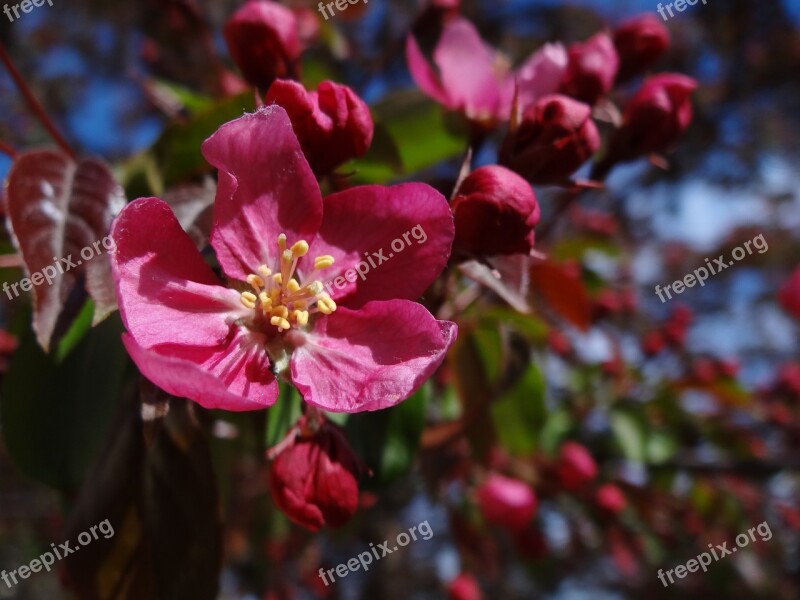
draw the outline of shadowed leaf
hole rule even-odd
[[[95,325],[117,308],[107,249],[101,244],[108,232],[112,220],[125,204],[124,194],[108,167],[100,160],[89,158],[76,162],[60,150],[38,150],[21,154],[13,163],[7,182],[7,220],[23,258],[26,270],[33,282],[34,311],[33,326],[40,344],[46,351],[67,328],[75,313],[82,305],[82,282],[93,300],[95,308],[93,321]]]

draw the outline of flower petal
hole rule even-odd
[[[557,92],[566,72],[568,61],[567,49],[560,43],[548,43],[530,56],[516,72],[516,82],[518,86],[518,95],[519,106],[523,110],[529,105],[544,96]],[[511,93],[513,99],[513,87]]]
[[[375,186],[355,187],[326,197],[323,223],[318,238],[313,242],[310,255],[332,255],[336,260],[333,266],[313,275],[321,278],[327,290],[337,303],[356,308],[371,300],[416,299],[430,286],[446,264],[450,254],[454,233],[453,217],[446,199],[432,187],[421,183],[410,183],[391,187]],[[354,282],[348,282],[343,275],[349,271]]]
[[[396,405],[414,393],[442,362],[446,352],[456,339],[457,325],[447,321],[438,321],[420,304],[405,300],[394,300],[385,302],[370,302],[357,311],[341,308],[331,315],[318,320],[312,332],[306,335],[304,344],[295,349],[291,361],[292,380],[308,403],[333,412],[357,412],[378,410]]]
[[[463,109],[468,117],[473,118],[495,117],[505,119],[509,115],[503,114],[501,81],[505,80],[505,73],[500,73],[494,50],[487,46],[472,23],[463,17],[457,17],[446,24],[434,52],[434,61],[440,70],[442,85],[458,108]]]
[[[182,229],[170,207],[158,198],[141,198],[127,205],[113,223],[111,235],[117,246],[112,253],[112,267],[121,315],[125,326],[140,346],[146,348],[165,343],[198,346],[213,346],[225,339],[230,330],[230,323],[240,316],[244,310],[235,291],[224,288],[197,250],[193,241]]]
[[[438,76],[424,55],[415,37],[411,34],[409,34],[406,41],[406,56],[409,70],[415,82],[423,92],[445,107],[455,111],[458,107],[444,88]]]
[[[276,265],[278,256],[277,235],[286,233],[290,245],[301,239],[310,240],[316,234],[322,219],[322,199],[318,184],[302,152],[288,116],[283,108],[272,105],[225,124],[203,143],[202,150],[207,160],[220,171],[211,241],[221,266],[228,276],[243,281],[262,264]]]
[[[263,409],[275,403],[278,393],[278,385],[269,368],[268,360],[264,370],[258,370],[265,365],[259,364],[257,356],[251,356],[249,360],[237,360],[240,364],[239,370],[227,374],[228,384],[220,378],[220,370],[215,372],[208,369],[208,364],[201,364],[179,356],[173,347],[160,346],[149,349],[142,348],[129,334],[123,334],[123,342],[131,357],[145,377],[162,389],[175,396],[187,398],[209,409],[221,409],[231,411],[245,411]],[[218,351],[215,357],[219,359],[223,357],[231,358],[223,351]],[[262,351],[262,357],[267,355]]]

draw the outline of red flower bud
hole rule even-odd
[[[718,374],[716,366],[712,360],[708,358],[700,358],[695,360],[692,366],[692,376],[697,383],[703,385],[710,385],[716,381]]]
[[[800,363],[786,363],[779,368],[776,381],[773,387],[774,391],[779,393],[783,392],[794,395],[798,399],[800,399]]]
[[[612,89],[617,73],[619,65],[619,58],[613,43],[609,35],[602,32],[597,34],[585,42],[572,44],[568,49],[569,60],[566,72],[561,85],[561,93],[565,94],[586,103],[593,105]]]
[[[523,179],[511,171],[499,166],[486,166],[473,171],[461,184],[452,204],[455,220],[455,244],[462,250],[477,255],[508,255],[530,252],[534,245],[534,226],[538,223],[540,216],[539,206],[531,186]]]
[[[500,150],[500,162],[535,184],[559,183],[567,179],[600,148],[600,138],[597,128],[591,118],[591,107],[562,95],[549,95],[540,99],[525,110],[520,123],[510,130]]]
[[[558,475],[563,487],[571,491],[576,491],[596,478],[598,473],[598,469],[594,460],[585,447],[575,442],[567,442],[561,448],[559,460],[557,466]]]
[[[275,103],[283,107],[287,112],[305,155],[315,173],[319,176],[327,174],[346,161],[364,154],[372,142],[374,127],[368,106],[354,91],[347,86],[328,81],[321,82],[316,91],[309,92],[298,82],[277,79],[270,87],[265,98],[267,103]]]
[[[513,531],[527,527],[537,510],[537,499],[532,489],[526,483],[492,472],[477,491],[477,499],[482,514],[487,522],[491,524],[501,526]]]
[[[784,310],[796,318],[800,320],[800,266],[792,274],[782,287],[779,293],[779,300]]]
[[[448,585],[448,596],[449,600],[482,600],[483,597],[477,582],[472,575],[465,573],[461,573]]]
[[[665,151],[676,143],[691,123],[693,114],[690,96],[697,86],[696,81],[681,74],[661,74],[648,79],[626,106],[623,116],[623,124],[612,137],[609,144],[608,162],[618,162],[630,160],[652,153]]]
[[[359,497],[357,479],[362,470],[361,464],[351,449],[341,428],[330,422],[323,423],[317,432],[308,432],[305,416],[298,424],[299,432],[293,431],[294,438],[272,463],[269,476],[269,486],[275,504],[294,522],[312,531],[317,531],[326,525],[338,527],[346,523],[357,509]]]
[[[614,32],[614,45],[619,57],[620,63],[617,81],[623,82],[644,72],[658,60],[670,45],[670,38],[668,30],[660,20],[651,14],[647,13],[623,22]]]
[[[298,35],[298,27],[297,20],[293,12],[277,3],[267,0],[251,0],[245,4],[229,18],[224,28],[224,36],[232,58],[241,71],[244,78],[252,85],[265,90],[277,78],[294,78],[298,76],[300,54],[302,50]]]
[[[596,502],[599,508],[612,514],[619,514],[625,509],[627,502],[625,495],[616,485],[610,484],[603,484],[597,491],[595,496]]]
[[[560,356],[565,357],[569,356],[573,352],[572,344],[568,337],[561,332],[555,329],[551,329],[548,333],[547,339],[547,343],[551,350]]]
[[[666,342],[662,333],[658,331],[650,331],[645,334],[642,339],[642,350],[646,356],[651,357],[658,354],[664,350]]]

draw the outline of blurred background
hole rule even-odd
[[[491,599],[742,598],[800,598],[800,359],[797,323],[777,303],[774,295],[798,263],[800,222],[800,0],[707,0],[667,21],[673,43],[657,70],[684,73],[699,80],[694,121],[664,170],[640,160],[614,170],[605,189],[589,194],[570,218],[577,234],[548,250],[578,259],[593,279],[594,300],[602,305],[603,275],[624,270],[623,286],[635,297],[636,312],[593,322],[588,331],[563,331],[575,355],[565,358],[549,337],[535,344],[543,405],[549,415],[539,433],[561,440],[566,434],[588,446],[604,477],[625,489],[630,512],[617,519],[599,511],[584,499],[541,489],[536,533],[523,544],[475,525],[473,491],[457,474],[472,459],[460,442],[439,445],[417,434],[415,446],[379,449],[391,462],[365,490],[362,509],[345,529],[313,536],[295,529],[271,508],[259,454],[240,452],[246,427],[234,418],[216,415],[208,420],[223,523],[220,598],[446,599],[448,585],[460,572],[475,572]],[[56,0],[11,23],[0,15],[0,39],[46,110],[77,150],[106,158],[135,194],[134,159],[159,141],[182,110],[169,108],[178,90],[214,95],[211,65],[221,60],[231,68],[220,29],[239,2],[199,0],[196,5],[153,0],[128,3],[100,0]],[[370,105],[381,106],[415,88],[405,63],[404,40],[420,8],[410,1],[371,0],[321,23],[320,41],[304,54],[304,81],[311,85],[326,77],[352,86]],[[461,9],[487,40],[517,62],[547,41],[575,42],[657,6],[649,0],[610,1],[465,0]],[[64,519],[81,493],[79,487],[44,485],[18,464],[3,442],[9,424],[0,422],[0,568],[13,569],[68,537]],[[657,577],[658,568],[668,569],[767,520],[775,537],[712,565],[708,573],[665,590]],[[331,567],[427,519],[435,534],[326,589],[316,577],[316,566]],[[50,144],[46,133],[27,109],[6,72],[0,70],[0,139],[19,150]],[[653,291],[760,234],[770,247],[664,304]],[[0,598],[66,598],[70,577],[62,571],[37,574],[13,590],[0,583]],[[99,403],[98,428],[82,428],[87,449],[77,481],[103,452],[115,408]],[[431,167],[401,176],[440,185],[455,178],[462,157],[456,152]],[[643,344],[647,333],[681,328],[679,349],[662,355]],[[24,317],[22,307],[2,304],[0,320],[5,330]],[[553,209],[554,190],[535,189],[545,216]],[[488,142],[477,159],[482,164],[496,161],[496,146]],[[458,415],[457,407],[429,406],[427,416]],[[371,441],[350,439],[368,463]],[[11,159],[0,153],[0,179],[6,176]],[[0,372],[12,364],[11,353],[0,358]],[[18,280],[18,271],[3,270],[5,281]],[[645,406],[663,402],[657,417]],[[165,527],[165,540],[178,533]]]

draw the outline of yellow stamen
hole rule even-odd
[[[252,287],[258,292],[264,287],[265,283],[263,279],[259,276],[254,274],[250,274],[246,279],[247,283]]]
[[[255,309],[257,297],[253,293],[249,292],[242,292],[240,299],[241,303],[247,308],[252,309]]]
[[[314,266],[315,270],[320,270],[328,268],[333,265],[335,262],[334,256],[326,255],[315,257],[315,262]]]
[[[294,276],[299,261],[309,253],[309,244],[304,240],[297,241],[287,249],[287,236],[281,233],[276,240],[279,251],[279,259],[275,272],[265,264],[260,265],[255,272],[247,276],[246,281],[255,291],[241,292],[240,301],[245,307],[259,311],[263,317],[280,332],[289,330],[292,326],[303,327],[307,325],[311,314],[320,313],[328,315],[334,312],[337,308],[336,304],[324,290],[321,280],[314,280],[303,286]],[[314,258],[314,269],[319,270],[328,268],[335,263],[334,256],[322,255]]]
[[[299,258],[304,256],[308,253],[309,247],[308,242],[302,240],[295,243],[291,248],[291,252],[294,258]]]
[[[279,331],[283,331],[287,330],[291,328],[291,324],[284,318],[279,317],[275,316],[276,317],[272,317],[270,321],[271,325],[278,327]]]

